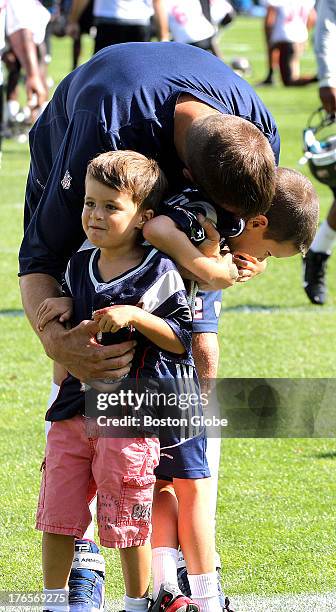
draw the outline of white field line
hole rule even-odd
[[[231,598],[231,602],[235,612],[332,612],[336,612],[336,592],[324,594],[277,595],[267,597],[252,595],[239,596]],[[107,601],[105,607],[105,612],[118,612],[123,609],[123,600],[117,601]]]

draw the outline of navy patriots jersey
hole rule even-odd
[[[84,181],[88,162],[100,153],[110,150],[131,149],[156,159],[168,179],[171,194],[181,192],[187,183],[183,175],[183,164],[177,154],[174,144],[174,112],[179,95],[188,94],[222,113],[239,116],[253,123],[265,135],[273,149],[276,163],[279,158],[279,136],[274,119],[251,86],[214,55],[190,45],[167,42],[163,45],[159,43],[129,43],[108,47],[93,56],[88,62],[69,74],[58,86],[52,99],[30,132],[30,145],[31,161],[25,198],[25,234],[20,253],[20,274],[45,273],[61,280],[68,261],[85,239],[81,224],[81,213],[84,196]]]
[[[162,350],[134,329],[126,329],[116,333],[102,334],[104,344],[118,343],[128,338],[138,340],[129,378],[194,379],[197,386],[197,379],[191,349],[192,327],[192,319],[184,285],[174,263],[165,255],[152,247],[145,247],[143,260],[134,268],[107,283],[102,280],[98,269],[99,249],[89,249],[77,252],[71,259],[66,270],[65,279],[66,293],[74,299],[74,309],[72,324],[75,326],[85,319],[90,320],[95,310],[117,304],[138,306],[166,321],[178,337],[185,348],[185,356],[177,355]],[[85,397],[80,381],[69,375],[62,385],[58,397],[47,413],[46,420],[54,421],[70,418],[78,413],[84,413]]]
[[[202,226],[198,220],[196,215],[201,214],[213,221],[220,236],[220,246],[224,247],[228,238],[239,236],[245,228],[245,220],[236,217],[230,212],[211,203],[197,188],[187,188],[180,194],[172,197],[165,201],[160,205],[158,213],[170,217],[176,224],[188,237],[191,242],[197,247],[206,239],[206,234]]]

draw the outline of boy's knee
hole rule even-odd
[[[199,496],[208,496],[211,484],[211,478],[202,478],[198,479],[174,479],[174,487],[179,503],[185,499],[190,505],[190,499]]]

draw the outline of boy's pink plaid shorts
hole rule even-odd
[[[97,518],[100,540],[102,546],[120,548],[144,545],[149,540],[151,532],[151,512],[155,479],[154,470],[159,461],[159,443],[158,439],[110,438],[103,437],[87,438],[86,419],[82,416],[78,415],[70,419],[53,423],[48,434],[45,459],[42,466],[43,471],[37,513],[36,528],[45,532],[73,536],[81,539],[91,520],[89,504],[96,493],[98,498],[97,509]]]

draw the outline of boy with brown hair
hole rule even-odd
[[[85,184],[86,190],[82,221],[86,236],[95,247],[77,252],[70,260],[65,276],[65,287],[69,297],[51,298],[41,303],[37,314],[38,324],[41,329],[52,319],[65,321],[71,318],[74,325],[93,316],[97,333],[103,334],[102,343],[122,341],[117,332],[127,327],[127,334],[137,342],[130,377],[138,379],[165,379],[176,385],[179,395],[197,388],[197,377],[191,351],[192,319],[183,282],[173,262],[151,246],[143,246],[139,240],[142,227],[152,215],[162,195],[165,180],[156,162],[132,151],[102,153],[89,164]],[[102,546],[119,548],[126,589],[125,612],[144,612],[148,607],[147,595],[150,576],[151,553],[150,542],[152,495],[155,481],[154,470],[158,463],[158,440],[154,438],[128,439],[97,437],[87,438],[85,427],[85,395],[80,381],[68,373],[55,400],[45,418],[52,423],[47,439],[46,455],[36,525],[43,533],[43,569],[46,594],[56,589],[65,594],[73,556],[75,537],[82,538],[90,520],[87,493],[98,494],[97,519]],[[178,494],[180,505],[181,544],[187,559],[192,559],[192,571],[205,577],[206,589],[204,603],[199,607],[176,588],[161,591],[160,601],[153,604],[167,611],[193,612],[220,611],[216,582],[213,529],[208,509],[209,471],[206,460],[206,443],[204,427],[196,435],[184,433],[184,440],[177,436],[169,439],[169,453],[160,459],[160,473],[178,480]],[[101,593],[95,587],[90,610],[100,610]],[[70,609],[77,603],[70,589]],[[190,504],[194,509],[192,521],[190,515]],[[199,529],[200,521],[204,522],[204,530]]]
[[[270,256],[281,257],[288,257],[299,253],[304,254],[308,249],[315,235],[318,223],[319,206],[317,195],[310,180],[300,173],[290,169],[280,167],[276,169],[276,189],[269,210],[262,214],[254,214],[244,219],[240,219],[215,204],[203,200],[202,195],[198,190],[184,190],[182,202],[181,197],[173,198],[159,208],[162,213],[148,221],[144,226],[143,234],[150,243],[170,256],[198,280],[214,290],[222,288],[225,284],[230,287],[237,281],[243,281],[262,270],[258,264]],[[229,249],[224,258],[230,258],[231,264],[228,279],[227,270],[222,265],[220,250],[225,244]],[[259,260],[254,262],[250,258],[245,261],[243,257],[236,257],[236,251],[240,251]],[[198,246],[207,240],[209,244],[203,247],[203,255],[199,250]],[[213,222],[217,227],[217,232],[213,226]],[[207,238],[203,229],[206,228]]]

